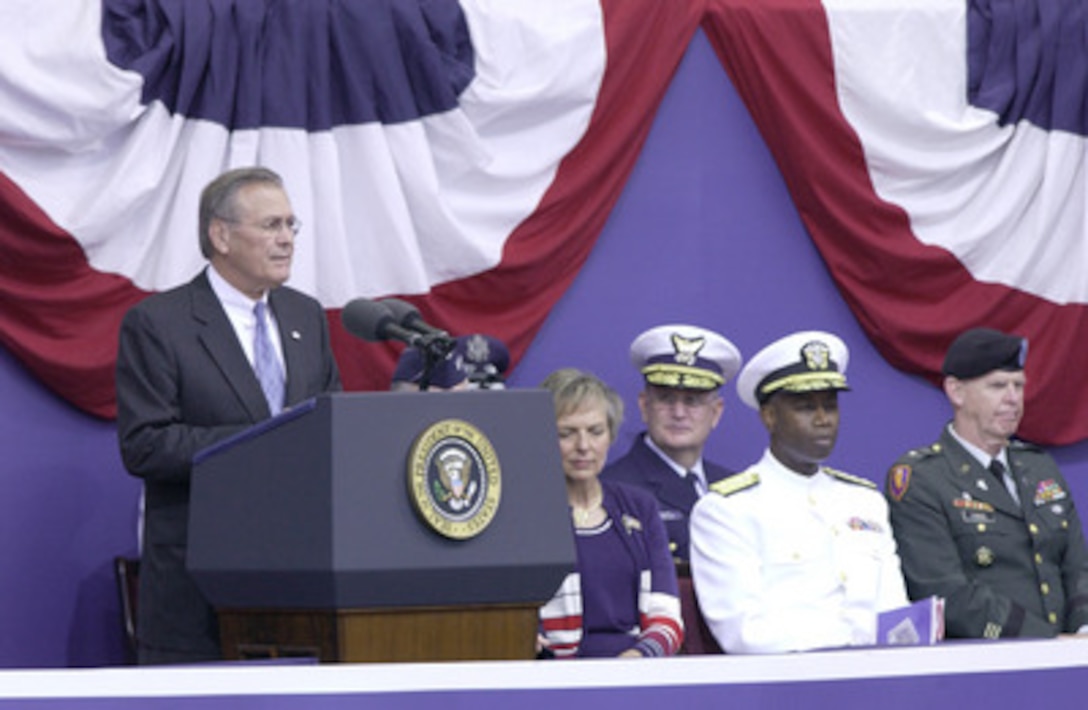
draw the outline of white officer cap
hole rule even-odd
[[[736,385],[739,398],[751,408],[758,409],[775,391],[806,392],[828,390],[848,390],[845,373],[849,357],[848,349],[842,340],[833,334],[820,331],[803,331],[786,336],[768,345],[751,358],[738,377]]]
[[[674,324],[659,326],[648,330],[639,335],[630,345],[630,359],[644,376],[647,384],[666,387],[703,390],[712,390],[721,386],[737,372],[741,364],[741,353],[729,340],[714,332],[697,326]]]

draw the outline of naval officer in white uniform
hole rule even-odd
[[[790,335],[769,345],[751,359],[738,376],[737,389],[741,400],[758,412],[771,440],[761,460],[746,470],[709,487],[711,492],[696,504],[691,515],[691,567],[701,610],[716,639],[727,653],[772,653],[875,644],[877,613],[908,604],[885,499],[872,482],[823,466],[833,450],[839,426],[838,392],[848,389],[845,374],[849,354],[843,341],[830,333],[807,331]]]

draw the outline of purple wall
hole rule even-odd
[[[626,448],[639,427],[635,396],[641,383],[627,360],[627,345],[642,329],[667,322],[688,321],[720,330],[748,357],[771,340],[797,329],[828,329],[842,336],[852,349],[848,375],[854,390],[842,398],[843,425],[832,466],[879,481],[889,464],[906,449],[932,442],[948,414],[941,393],[932,385],[892,369],[874,351],[842,301],[802,227],[771,157],[702,34],[697,35],[668,93],[636,170],[583,272],[550,317],[510,384],[533,387],[554,368],[571,365],[591,370],[615,385],[628,402],[628,420],[614,454]],[[81,415],[40,386],[5,352],[0,355],[0,411],[7,425],[2,429],[4,497],[0,498],[0,564],[5,568],[0,593],[0,667],[49,667],[116,664],[123,660],[117,603],[110,565],[111,556],[134,551],[137,485],[120,466],[112,424]],[[729,383],[724,420],[709,444],[711,458],[740,469],[758,458],[767,439],[754,413],[741,405]],[[1081,509],[1088,509],[1088,443],[1054,451],[1074,486]]]
[[[0,430],[2,494],[0,505],[0,667],[92,666],[119,663],[124,660],[117,596],[111,565],[112,556],[134,552],[137,484],[121,467],[113,424],[86,416],[58,398],[31,377],[7,352],[0,349],[0,418],[6,423]]]

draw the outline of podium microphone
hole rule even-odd
[[[384,304],[364,298],[358,298],[347,303],[341,312],[341,319],[344,326],[350,333],[366,341],[375,342],[390,340],[397,340],[412,346],[420,345],[424,338],[422,334],[404,327],[398,323],[392,311]]]
[[[432,326],[425,322],[419,310],[409,302],[395,298],[388,298],[377,302],[388,307],[396,322],[400,325],[421,334],[442,337],[450,337],[448,332],[439,328]]]
[[[451,353],[457,342],[445,332],[428,326],[419,318],[419,322],[434,332],[426,334],[409,328],[399,323],[397,317],[386,301],[374,301],[364,298],[359,298],[351,301],[342,309],[341,318],[344,327],[352,334],[364,340],[375,342],[390,340],[397,340],[418,348],[436,361]],[[412,310],[416,310],[409,304],[405,303]]]

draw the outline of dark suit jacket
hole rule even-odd
[[[689,560],[689,517],[691,509],[698,498],[688,483],[683,480],[653,451],[645,443],[645,431],[638,436],[628,452],[622,457],[608,465],[601,474],[602,479],[615,481],[641,487],[654,495],[658,502],[661,517],[666,527],[673,556],[684,561]],[[730,470],[704,459],[703,464],[708,486],[732,474]]]
[[[203,272],[186,285],[148,297],[127,312],[121,325],[116,373],[119,442],[123,462],[130,473],[144,479],[145,501],[144,542],[140,579],[138,629],[142,662],[219,658],[218,627],[212,610],[194,585],[185,568],[191,462],[198,451],[271,416],[259,384],[225,312]],[[284,286],[270,292],[269,302],[279,327],[286,365],[286,406],[290,406],[320,393],[341,389],[338,369],[332,353],[325,313],[318,301]]]

